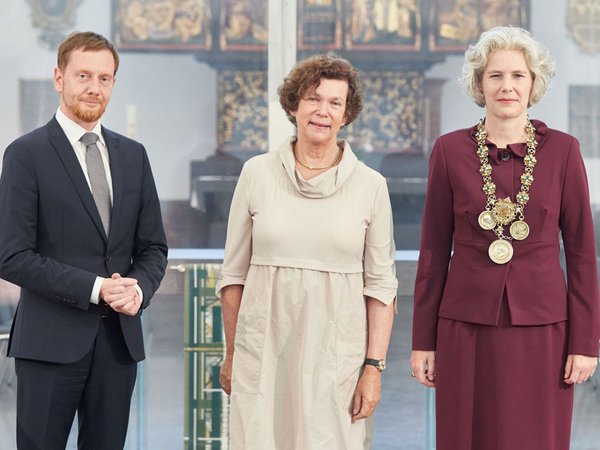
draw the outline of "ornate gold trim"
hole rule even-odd
[[[567,7],[566,20],[566,25],[570,36],[580,49],[585,53],[592,54],[596,54],[600,53],[600,3],[596,0],[569,0]]]
[[[39,40],[53,49],[57,47],[59,43],[63,41],[67,34],[67,31],[71,29],[75,26],[75,13],[83,0],[60,0],[56,1],[46,0],[27,0],[32,10],[32,26],[40,30]]]

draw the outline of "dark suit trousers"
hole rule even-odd
[[[127,431],[131,398],[137,373],[137,365],[128,352],[121,330],[117,313],[113,313],[101,320],[94,344],[84,358],[72,364],[61,364],[22,359],[17,359],[15,363],[17,376],[17,446],[19,450],[64,450],[76,412],[79,420],[78,449],[83,450],[123,450]]]

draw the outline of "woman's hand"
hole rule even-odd
[[[381,373],[374,366],[366,365],[362,374],[359,379],[354,395],[352,415],[352,422],[366,418],[373,414],[378,403],[379,403],[381,396]]]
[[[231,394],[232,365],[233,355],[226,355],[225,359],[221,367],[219,381],[221,388],[227,395]]]
[[[566,361],[564,376],[564,382],[567,384],[580,384],[589,380],[594,375],[598,362],[598,358],[590,356],[569,354]]]
[[[412,351],[411,359],[412,374],[420,383],[428,387],[435,387],[435,351],[415,351]]]
[[[231,394],[232,367],[237,320],[243,293],[244,285],[227,285],[220,290],[223,322],[224,327],[226,355],[220,371],[219,381],[222,389],[227,395]]]

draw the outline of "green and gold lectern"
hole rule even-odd
[[[184,350],[185,372],[185,405],[184,450],[225,450],[229,448],[228,437],[229,400],[219,386],[219,370],[225,354],[225,345],[220,303],[215,295],[216,278],[220,269],[220,264],[194,264],[186,266],[184,300]]]

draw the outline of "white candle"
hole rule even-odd
[[[137,105],[127,105],[127,136],[132,139],[136,139],[137,129]]]

